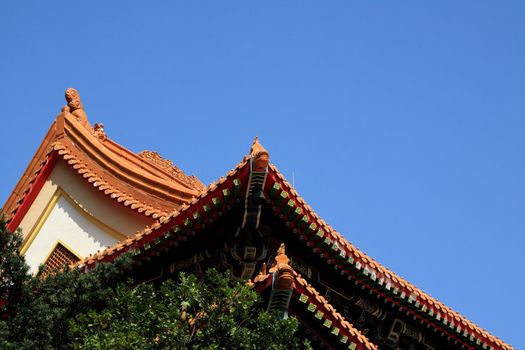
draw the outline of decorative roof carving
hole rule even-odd
[[[283,242],[277,251],[277,255],[272,266],[269,270],[269,273],[274,273],[274,284],[276,289],[285,290],[283,289],[289,290],[293,289],[294,277],[294,272],[289,263],[290,261],[285,252],[285,246]]]
[[[105,132],[103,123],[95,123],[93,133],[99,140],[104,141],[107,139],[106,133]]]
[[[257,135],[254,140],[250,151],[250,155],[252,158],[252,163],[253,171],[260,172],[265,172],[269,162],[269,152],[260,144]]]
[[[195,176],[187,177],[180,175],[175,178],[168,172],[164,171],[154,163],[130,151],[107,137],[102,123],[96,124],[94,128],[89,123],[77,90],[70,88],[65,91],[66,104],[51,126],[36,152],[31,162],[3,206],[10,229],[15,231],[58,160],[64,161],[90,184],[117,202],[147,217],[158,219],[202,193],[205,187]]]
[[[76,89],[72,88],[68,88],[65,92],[65,97],[67,102],[67,106],[62,109],[64,112],[68,112],[75,116],[78,121],[84,126],[89,125],[88,123],[87,116],[85,112],[80,98],[79,93]]]
[[[162,157],[159,153],[152,151],[145,150],[138,153],[140,157],[156,166],[167,173],[174,178],[179,180],[192,188],[202,191],[206,189],[204,185],[194,176],[188,176],[180,169],[176,166],[169,160]]]

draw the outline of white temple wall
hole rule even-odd
[[[105,195],[95,188],[61,160],[59,160],[26,214],[20,224],[24,238],[22,250],[33,271],[45,260],[59,240],[67,244],[77,254],[84,257],[115,243],[143,229],[147,225],[151,225],[153,221],[133,211]]]

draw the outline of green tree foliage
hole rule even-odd
[[[13,321],[16,317],[16,311],[22,307],[26,299],[33,294],[28,283],[30,279],[28,272],[29,269],[23,257],[18,253],[22,242],[22,238],[19,232],[12,234],[8,231],[3,217],[0,212],[0,349],[9,348],[10,340],[11,336],[15,333],[15,326]],[[9,320],[9,322],[4,321]]]
[[[158,288],[145,284],[129,289],[122,285],[117,289],[116,296],[104,310],[90,312],[76,318],[71,324],[71,334],[75,341],[73,349],[248,349],[301,349],[308,345],[300,342],[296,334],[298,325],[296,319],[279,320],[269,313],[261,310],[260,296],[244,283],[236,281],[229,275],[210,269],[201,280],[193,275],[180,274],[178,283],[168,279]]]
[[[125,266],[129,266],[129,258],[124,256],[111,264],[101,264],[87,273],[74,269],[66,268],[60,271],[47,271],[44,277],[41,272],[35,276],[30,275],[24,259],[19,253],[22,238],[19,232],[9,233],[4,221],[0,219],[0,349],[276,349],[289,349],[310,348],[307,343],[301,343],[297,335],[297,321],[293,318],[281,321],[262,309],[262,304],[257,293],[244,283],[235,280],[228,274],[209,269],[201,279],[193,275],[180,274],[177,282],[169,280],[156,287],[150,284],[142,284],[132,287],[129,282],[124,284]]]
[[[69,320],[79,314],[104,306],[114,294],[113,285],[123,278],[124,265],[129,261],[126,256],[112,264],[101,264],[88,273],[84,273],[78,269],[65,268],[59,271],[46,271],[46,277],[42,275],[43,269],[35,276],[28,274],[28,267],[23,257],[18,253],[22,240],[20,232],[10,233],[7,229],[4,221],[0,219],[0,300],[7,301],[0,309],[0,349],[59,349],[66,348],[69,343],[68,332]]]
[[[23,257],[18,253],[22,242],[22,238],[19,232],[12,234],[8,232],[5,221],[0,216],[0,252],[3,252],[0,255],[0,306],[2,306],[0,313],[5,317],[13,312],[13,307],[15,307],[23,300],[26,295],[27,290],[27,286],[26,282],[29,277],[28,271],[29,269]]]

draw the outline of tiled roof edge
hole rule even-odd
[[[294,294],[291,299],[297,298],[299,304],[304,304],[308,312],[311,312],[320,322],[324,319],[322,326],[327,327],[336,338],[330,339],[322,336],[325,342],[338,341],[342,344],[347,344],[348,348],[354,348],[370,350],[379,350],[377,346],[371,342],[368,338],[357,329],[340,314],[320,293],[294,270],[288,264],[287,267],[292,271],[294,280],[293,285]],[[253,280],[248,282],[255,290],[259,293],[268,288],[273,288],[276,269],[273,267],[267,270],[265,265],[262,270]]]
[[[185,218],[185,213],[192,213],[193,208],[198,211],[200,203],[210,198],[212,194],[216,195],[218,188],[220,191],[222,185],[229,180],[233,180],[248,163],[249,156],[246,156],[242,161],[238,163],[236,167],[227,173],[227,175],[220,178],[208,186],[207,190],[203,192],[197,197],[193,198],[188,204],[184,204],[178,209],[167,215],[162,217],[150,227],[148,227],[111,247],[107,248],[101,252],[98,252],[87,257],[82,261],[74,265],[84,269],[91,268],[99,262],[112,261],[123,253],[133,250],[136,252],[145,247],[145,245],[178,224],[183,224],[178,222]]]
[[[143,215],[156,219],[166,216],[167,212],[137,199],[130,194],[120,190],[115,184],[103,179],[90,165],[80,159],[77,153],[83,151],[79,147],[83,144],[89,144],[91,148],[104,149],[103,142],[109,142],[115,147],[119,146],[121,150],[128,158],[134,156],[133,160],[153,169],[157,169],[156,165],[147,160],[143,159],[109,139],[97,140],[93,130],[78,122],[73,115],[62,111],[53,122],[22,176],[3,206],[3,211],[9,224],[18,211],[19,207],[26,197],[32,187],[33,183],[46,163],[49,156],[54,152],[89,183],[106,195],[125,206]],[[187,198],[171,202],[166,199],[158,199],[165,201],[164,207],[174,208],[200,194],[200,190],[188,190]],[[170,187],[170,180],[159,178],[155,181],[165,182],[166,191],[176,191]],[[160,173],[165,174],[160,170],[154,170]],[[154,175],[150,169],[150,177]],[[11,225],[13,230],[17,228]]]
[[[324,252],[332,251],[337,256],[333,260],[327,255],[328,262],[340,267],[345,272],[344,265],[351,261],[354,266],[365,275],[378,282],[385,289],[405,301],[410,305],[427,314],[443,324],[443,326],[449,328],[467,341],[483,347],[489,349],[492,345],[493,349],[513,350],[514,348],[486,331],[445,305],[369,257],[349,242],[316,214],[279,171],[275,165],[269,164],[269,172],[275,176],[275,181],[281,184],[281,189],[277,190],[270,188],[272,182],[268,181],[266,190],[272,194],[286,192],[286,196],[282,194],[283,203],[279,204],[282,207],[288,205],[301,209],[302,214],[293,219],[296,223],[303,219],[308,221],[304,225],[315,223],[318,237],[323,240]],[[288,210],[289,214],[294,212],[293,208]],[[303,231],[308,230],[307,226],[303,226]],[[436,310],[432,312],[428,310]]]
[[[295,282],[302,287],[298,289],[296,286],[296,290],[305,294],[309,297],[313,299],[318,307],[321,306],[324,310],[324,315],[329,314],[333,321],[335,321],[339,328],[344,328],[353,338],[352,340],[358,342],[358,346],[364,347],[370,350],[379,350],[379,348],[342,316],[326,299],[298,273],[294,271],[295,273]],[[312,302],[312,300],[306,300],[302,302]]]

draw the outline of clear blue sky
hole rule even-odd
[[[2,164],[0,194],[2,203],[8,196],[64,102],[63,91],[71,85],[79,90],[90,121],[104,123],[109,137],[135,151],[154,149],[207,184],[226,173],[248,152],[255,134],[270,151],[272,160],[290,180],[294,174],[296,188],[325,220],[369,255],[517,348],[525,348],[524,246],[525,239],[525,1],[233,1],[107,2],[5,2],[0,9],[0,102]]]

